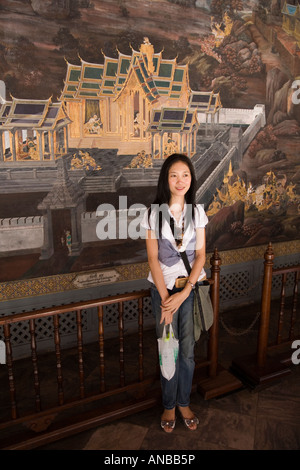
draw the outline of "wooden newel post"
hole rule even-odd
[[[216,247],[210,261],[211,266],[210,287],[210,292],[214,315],[214,321],[209,331],[208,352],[207,350],[208,368],[206,378],[199,381],[198,384],[198,391],[203,394],[204,398],[207,399],[213,398],[241,388],[242,384],[241,381],[234,376],[229,371],[224,369],[218,362],[219,329],[219,322],[220,284],[221,258],[219,254]]]
[[[213,280],[213,284],[211,286],[211,298],[213,306],[214,314],[214,321],[209,333],[209,337],[208,352],[210,361],[209,372],[209,376],[212,377],[216,376],[217,371],[218,357],[219,318],[219,300],[220,278],[220,273],[221,259],[218,252],[216,247],[213,254],[210,259],[211,269],[211,279]]]
[[[274,255],[271,242],[269,244],[264,256],[264,273],[262,290],[261,305],[261,312],[259,332],[257,350],[257,364],[260,368],[265,366],[267,349],[269,328],[270,312],[271,293],[272,287],[272,273],[273,269]]]

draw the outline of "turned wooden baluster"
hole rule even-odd
[[[281,293],[280,300],[280,307],[278,323],[277,342],[279,345],[282,341],[282,332],[284,320],[284,316],[285,298],[285,292],[287,277],[287,273],[283,273],[285,274],[282,274]]]
[[[209,368],[209,376],[212,377],[216,376],[217,372],[218,358],[218,348],[219,326],[219,299],[220,277],[220,273],[221,259],[218,252],[217,248],[215,248],[213,255],[210,259],[211,267],[211,278],[214,282],[211,286],[210,291],[214,314],[214,321],[212,326],[209,331],[208,355],[210,363]]]
[[[78,357],[79,373],[80,393],[80,398],[84,398],[85,396],[84,376],[83,357],[83,348],[82,327],[82,315],[81,310],[77,310],[76,314],[77,330],[77,335]]]
[[[12,419],[16,419],[18,415],[16,399],[16,391],[13,370],[13,361],[11,344],[10,339],[10,324],[4,324],[3,326],[4,332],[4,336],[6,348],[6,363],[8,371],[9,389],[10,393],[11,415]]]
[[[139,297],[138,302],[138,328],[139,348],[139,381],[143,380],[144,373],[143,372],[143,299]]]
[[[34,319],[30,319],[29,322],[29,326],[31,338],[31,353],[33,368],[34,378],[35,400],[36,411],[41,411],[41,403],[40,390],[39,375],[38,370],[37,351],[36,342],[35,327],[35,323]]]
[[[298,286],[300,274],[300,272],[298,269],[295,273],[294,287],[293,294],[293,301],[292,310],[291,321],[291,325],[289,333],[289,340],[293,340],[294,338],[294,327],[296,320],[297,301],[298,293]]]
[[[104,335],[103,314],[103,307],[101,304],[98,308],[98,322],[99,350],[99,354],[100,376],[100,391],[103,392],[105,391],[105,362],[104,357],[105,359],[104,352]]]
[[[61,357],[60,343],[59,324],[59,319],[58,315],[54,315],[53,317],[54,331],[54,340],[55,344],[56,362],[57,372],[58,394],[58,404],[61,405],[64,403],[63,382],[62,368]]]
[[[257,365],[260,367],[264,367],[266,360],[267,349],[269,328],[270,312],[271,295],[272,285],[272,276],[274,255],[271,242],[269,245],[265,253],[264,258],[264,271],[262,291],[260,323],[258,340],[257,353]]]
[[[120,369],[120,385],[122,388],[125,384],[125,380],[124,359],[124,324],[123,317],[124,307],[123,302],[120,302],[119,305],[119,349],[120,357],[119,355]]]

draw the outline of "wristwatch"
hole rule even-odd
[[[194,285],[188,278],[187,283],[189,283],[192,287],[193,290],[195,287],[195,283]]]

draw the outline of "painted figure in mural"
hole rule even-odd
[[[175,337],[179,339],[179,352],[174,376],[168,381],[161,374],[162,400],[164,409],[161,419],[161,426],[165,432],[172,432],[176,422],[175,410],[177,406],[186,426],[191,430],[197,429],[198,419],[190,408],[190,396],[194,370],[194,353],[193,312],[194,284],[205,277],[204,265],[205,261],[205,225],[209,222],[201,204],[195,204],[195,181],[194,169],[190,159],[184,155],[175,153],[168,157],[163,163],[158,182],[156,198],[154,202],[145,214],[142,225],[147,230],[146,245],[150,271],[148,279],[151,283],[151,293],[152,307],[156,320],[156,334],[159,339],[162,335],[164,325],[172,324]],[[176,278],[188,275],[179,251],[186,251],[192,270],[184,287],[176,288]],[[174,231],[170,228],[174,220]]]
[[[91,134],[100,134],[101,130],[103,126],[101,122],[101,118],[96,115],[93,115],[84,125],[84,130]]]
[[[72,243],[71,232],[68,230],[67,229],[65,233],[66,239],[66,245],[68,249],[69,254],[71,254],[72,247]]]

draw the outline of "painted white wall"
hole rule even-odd
[[[37,217],[27,217],[0,219],[0,254],[8,253],[13,251],[37,249],[42,247],[44,240],[44,222],[43,217]]]
[[[6,100],[6,87],[4,81],[0,80],[0,104],[4,104],[4,103]]]

